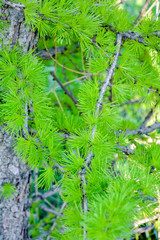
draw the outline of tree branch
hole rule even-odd
[[[55,194],[60,192],[60,188],[56,188],[56,189],[48,191],[43,194],[39,193],[35,194],[32,196],[33,202],[43,200],[51,196],[55,195]]]
[[[100,108],[102,105],[103,98],[107,87],[109,85],[109,81],[110,81],[116,67],[117,62],[120,51],[121,44],[122,40],[122,36],[123,35],[119,34],[117,36],[117,44],[118,48],[116,53],[115,58],[108,72],[108,74],[105,80],[101,89],[98,101],[96,106],[96,110],[95,112],[96,118],[98,117],[100,110]],[[89,165],[90,163],[91,158],[92,154],[88,154],[87,160],[86,161],[86,165]],[[92,129],[92,140],[93,140],[95,136],[96,126]]]
[[[39,205],[40,208],[46,212],[48,212],[54,215],[59,216],[59,217],[64,216],[63,214],[54,210],[42,205]]]
[[[147,127],[144,126],[142,129],[142,127],[138,127],[138,128],[134,130],[130,130],[128,129],[125,134],[126,135],[130,135],[135,136],[137,134],[141,135],[150,133],[160,128],[160,122],[156,122],[152,125]],[[134,150],[133,150],[128,146],[118,146],[119,149],[123,152],[128,155],[131,154],[135,153],[134,152]]]
[[[157,216],[159,215],[148,218],[143,219],[138,221],[133,224],[135,228],[143,224],[148,223],[148,222],[157,220],[159,216]]]
[[[150,45],[148,44],[150,43],[146,41],[143,36],[142,36],[137,33],[130,30],[126,31],[128,32],[123,32],[121,33],[122,37],[130,39],[136,41],[145,45],[146,46]],[[107,25],[103,26],[104,27],[108,29],[113,32],[118,33],[118,31],[111,26],[105,26]],[[160,31],[154,31],[156,32],[151,32],[151,34],[160,38]],[[149,38],[149,35],[148,36]]]
[[[114,60],[108,72],[108,74],[104,82],[100,92],[99,98],[97,102],[95,114],[96,119],[97,118],[99,114],[105,92],[111,78],[113,74],[116,67],[117,62],[120,51],[122,39],[122,35],[121,34],[117,34],[117,52],[116,52]],[[83,195],[82,204],[82,208],[84,212],[85,216],[87,214],[88,206],[88,204],[86,194],[86,186],[87,184],[85,175],[87,170],[86,166],[89,166],[91,162],[92,154],[92,149],[91,149],[87,156],[85,163],[87,165],[83,167],[81,173],[80,173],[82,181],[82,189]],[[92,130],[92,140],[94,139],[96,130],[96,125]],[[84,230],[83,233],[84,240],[86,240],[87,234],[86,230]]]
[[[140,129],[144,128],[146,125],[146,124],[152,116],[154,112],[154,110],[158,104],[158,101],[157,101],[153,108],[152,108],[145,118],[144,122],[142,124],[140,127]]]
[[[137,23],[141,17],[145,12],[147,8],[151,1],[152,0],[146,0],[145,4],[141,10],[138,17],[137,18],[135,22],[136,25]]]
[[[127,155],[132,154],[133,154],[134,151],[128,146],[118,146],[118,150],[119,149]]]
[[[25,8],[25,5],[13,3],[14,2],[4,0],[0,0],[3,2],[7,5],[13,7],[13,8],[17,8],[18,10],[22,10],[22,8]]]
[[[143,227],[136,229],[133,230],[134,235],[135,234],[140,233],[138,234],[143,233],[145,232],[153,229],[154,228],[154,224],[151,224],[153,225]]]
[[[119,105],[120,106],[128,105],[137,103],[141,103],[142,101],[142,99],[137,99],[139,100],[130,100]]]
[[[48,50],[51,56],[54,57],[55,55],[55,53],[62,53],[68,48],[65,46],[60,46],[62,47],[57,47],[55,52],[55,48],[49,49]],[[42,49],[44,50],[38,50],[37,55],[42,58],[45,59],[50,59],[50,57],[46,50]]]
[[[160,122],[156,122],[152,125],[147,127],[140,128],[142,127],[140,127],[134,130],[130,130],[128,129],[125,134],[126,135],[130,135],[135,136],[133,135],[139,134],[141,135],[150,133],[154,131],[155,130],[160,128]]]
[[[53,231],[57,224],[57,220],[61,217],[59,216],[57,216],[55,220],[55,221],[51,227],[50,231]],[[64,202],[61,207],[60,212],[61,213],[62,213],[66,205],[66,203]],[[47,238],[47,240],[50,240],[50,234]]]
[[[78,100],[72,95],[62,83],[56,76],[53,71],[52,73],[51,71],[51,73],[54,78],[54,80],[58,81],[57,82],[64,91],[71,99],[75,104],[78,104]]]

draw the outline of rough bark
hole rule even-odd
[[[25,163],[21,162],[16,155],[13,150],[13,140],[1,127],[0,130],[0,189],[4,184],[9,182],[15,184],[17,193],[12,199],[5,199],[0,196],[0,240],[20,240],[29,239],[28,228],[28,223],[30,200],[29,201],[30,187],[30,180],[31,172]],[[37,42],[36,34],[31,31],[27,29],[24,23],[24,13],[15,8],[13,8],[5,4],[0,11],[0,16],[2,13],[2,18],[9,22],[9,26],[6,30],[3,36],[0,32],[0,36],[3,40],[4,45],[8,45],[8,44],[11,39],[11,49],[18,41],[19,46],[23,47],[23,51],[27,51],[36,46]]]
[[[17,194],[14,194],[14,197],[11,199],[0,198],[0,240],[16,240],[29,239],[28,232],[28,223],[30,200],[29,201],[30,178],[30,171],[24,163],[20,162],[14,151],[12,146],[13,140],[1,127],[0,130],[0,187],[7,183],[13,183],[16,187]]]

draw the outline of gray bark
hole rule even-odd
[[[0,240],[20,240],[29,239],[28,228],[28,223],[30,200],[29,201],[30,187],[30,180],[31,172],[25,163],[22,163],[13,150],[13,140],[1,127],[0,130],[0,190],[4,184],[9,182],[15,184],[17,193],[12,199],[5,199],[0,196]],[[5,4],[4,3],[3,9],[0,9],[0,15],[2,14],[1,19],[6,19],[9,23],[9,27],[5,30],[5,34],[0,33],[0,37],[2,38],[4,45],[8,45],[8,44],[11,39],[11,49],[18,41],[19,46],[23,47],[23,51],[25,52],[36,47],[37,41],[36,34],[31,31],[27,29],[24,23],[24,15],[23,11],[18,11],[21,9],[13,8]]]
[[[11,183],[15,185],[17,193],[13,197],[12,199],[6,199],[1,197],[0,200],[0,240],[16,240],[29,239],[28,232],[28,224],[29,210],[30,202],[29,198],[30,180],[30,171],[24,163],[20,162],[14,151],[12,146],[13,140],[1,127],[0,130],[0,188],[7,183]]]

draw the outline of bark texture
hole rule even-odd
[[[0,187],[7,183],[13,183],[16,187],[17,194],[14,194],[14,197],[12,199],[8,199],[0,198],[0,240],[16,240],[29,239],[28,232],[28,226],[29,208],[30,204],[29,200],[30,178],[30,171],[24,163],[20,162],[18,158],[13,150],[13,140],[1,127],[0,130]]]
[[[29,201],[30,187],[30,179],[31,173],[27,165],[21,162],[16,155],[13,150],[13,140],[1,127],[0,130],[0,190],[4,183],[5,184],[9,182],[15,184],[16,188],[17,194],[14,195],[13,199],[5,199],[0,196],[0,240],[20,240],[29,239],[28,228],[28,223],[30,200]],[[0,10],[1,19],[8,21],[9,25],[4,34],[0,33],[4,45],[8,45],[11,40],[11,49],[18,42],[19,46],[23,47],[23,51],[25,52],[35,47],[37,43],[37,39],[36,34],[31,31],[27,29],[24,23],[24,13],[18,9],[10,7],[6,3]],[[2,47],[1,42],[0,47]]]

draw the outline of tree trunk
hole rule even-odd
[[[11,137],[1,127],[0,130],[0,190],[5,183],[11,183],[15,184],[16,188],[17,194],[14,195],[13,199],[8,199],[0,198],[0,240],[16,240],[29,239],[28,228],[28,222],[30,202],[29,198],[30,190],[30,182],[31,172],[27,166],[27,165],[21,162],[16,155],[13,150],[13,146],[12,145],[13,141]],[[18,41],[19,46],[23,47],[23,51],[27,51],[36,46],[37,42],[36,34],[31,31],[27,29],[24,23],[24,15],[23,11],[20,11],[5,4],[4,3],[3,9],[0,9],[0,15],[2,15],[1,19],[3,18],[9,22],[9,27],[5,30],[5,34],[0,33],[0,37],[2,38],[4,45],[8,45],[11,39],[11,49]]]
[[[11,137],[1,128],[0,131],[0,187],[7,183],[13,183],[16,187],[17,195],[16,193],[12,199],[7,199],[1,198],[0,201],[0,240],[16,240],[29,239],[28,232],[29,203],[30,176],[30,171],[24,163],[20,162],[13,149],[12,145],[13,141]]]

